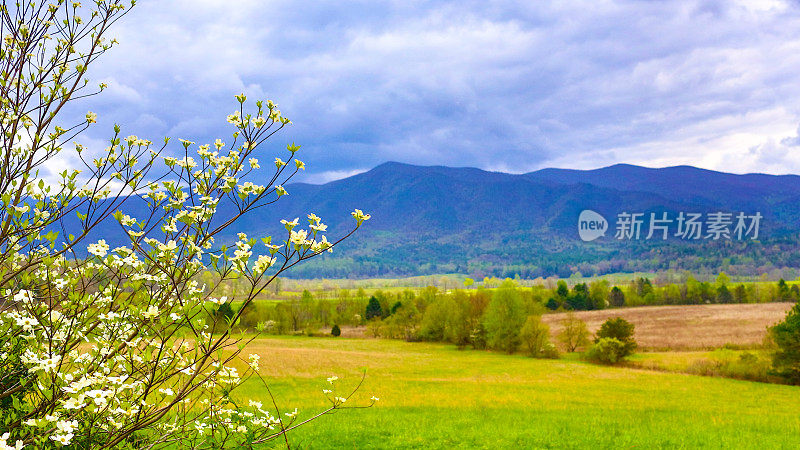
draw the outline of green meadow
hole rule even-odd
[[[285,337],[257,339],[244,352],[262,355],[262,372],[283,411],[298,407],[301,421],[327,406],[321,391],[328,386],[326,376],[339,376],[337,394],[343,394],[359,381],[362,369],[368,372],[363,386],[346,405],[366,405],[373,394],[381,399],[373,408],[343,410],[322,417],[290,433],[292,448],[684,448],[800,448],[800,387],[628,368],[591,365],[570,354],[559,360],[541,360],[484,351],[460,350],[445,344],[409,343],[397,340]],[[243,397],[265,401],[269,398],[261,383],[251,379],[239,392]]]

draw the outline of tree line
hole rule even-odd
[[[256,330],[273,334],[314,334],[334,326],[367,326],[368,335],[411,340],[446,341],[458,345],[480,347],[489,346],[495,339],[486,329],[501,321],[519,329],[530,315],[539,315],[552,311],[575,311],[651,305],[670,305],[787,302],[797,302],[800,298],[800,287],[781,279],[776,283],[732,283],[726,273],[720,273],[714,282],[702,281],[689,277],[682,283],[657,284],[646,277],[640,277],[626,283],[612,285],[609,281],[600,279],[587,283],[577,283],[570,287],[565,280],[560,280],[551,287],[544,285],[523,287],[509,279],[497,283],[495,288],[456,289],[443,291],[435,287],[389,291],[378,290],[369,295],[362,288],[356,291],[340,290],[334,298],[317,298],[308,290],[291,300],[251,302],[241,314],[237,326],[244,330]],[[222,305],[216,314],[231,317],[238,312],[235,305]]]

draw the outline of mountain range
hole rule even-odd
[[[545,169],[523,174],[510,174],[477,169],[413,165],[389,162],[360,174],[324,184],[293,183],[285,186],[290,194],[271,206],[258,209],[229,228],[228,241],[239,231],[252,236],[272,235],[277,239],[287,234],[279,220],[318,214],[327,224],[329,241],[347,233],[354,225],[350,213],[356,207],[372,215],[372,219],[333,252],[293,268],[287,275],[294,277],[386,277],[457,273],[478,277],[518,275],[527,278],[580,274],[589,275],[626,271],[684,270],[713,273],[723,270],[740,275],[754,275],[788,267],[800,269],[800,255],[797,249],[800,233],[800,175],[732,174],[685,166],[649,168],[623,164],[592,170]],[[606,219],[606,234],[590,242],[582,241],[578,231],[578,218],[582,210],[592,210]],[[705,223],[699,240],[676,237],[679,213],[698,213]],[[621,213],[641,213],[640,239],[615,239],[615,228]],[[711,213],[728,213],[730,238],[706,238]],[[739,212],[749,217],[761,215],[757,237],[752,230],[740,240],[733,234]],[[669,219],[668,239],[646,238],[651,213]]]
[[[491,172],[473,168],[429,167],[390,162],[358,175],[320,185],[297,183],[287,186],[290,195],[267,211],[242,223],[240,229],[252,235],[281,233],[279,219],[301,217],[312,211],[329,223],[329,237],[345,234],[352,224],[348,213],[357,207],[373,215],[360,231],[330,255],[299,267],[292,275],[305,277],[400,276],[455,272],[479,276],[565,276],[580,271],[583,275],[632,270],[657,270],[728,271],[753,274],[778,267],[800,267],[800,260],[795,249],[800,227],[800,175],[732,174],[682,166],[655,169],[623,164],[592,170],[547,169],[521,174]],[[705,239],[706,231],[696,240],[677,239],[677,218],[680,213],[702,213],[701,219],[708,221],[708,214],[719,212],[730,214],[731,239]],[[609,231],[594,242],[583,242],[578,236],[578,215],[588,208],[607,219]],[[642,213],[640,239],[614,239],[614,229],[618,213]],[[733,232],[739,212],[747,216],[760,215],[758,235],[737,239]],[[667,241],[647,238],[650,213],[673,220]]]

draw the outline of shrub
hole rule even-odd
[[[615,338],[604,337],[597,340],[595,344],[588,349],[585,356],[588,360],[605,364],[615,364],[623,360],[627,354],[627,344]]]
[[[555,347],[549,340],[550,334],[549,326],[541,321],[541,316],[531,315],[527,319],[520,331],[520,339],[529,356],[536,358],[558,358],[558,353]]]
[[[749,352],[745,352],[739,355],[739,362],[743,364],[754,364],[758,362],[758,357],[754,354]]]
[[[609,319],[603,323],[597,333],[595,344],[605,338],[617,339],[623,346],[622,357],[630,355],[636,349],[637,345],[633,337],[634,333],[634,325],[620,317]]]
[[[744,352],[736,356],[736,353],[722,349],[714,352],[711,358],[702,358],[693,360],[686,369],[687,372],[695,375],[714,376],[747,380],[766,382],[774,382],[779,381],[769,374],[770,363],[767,359],[759,358],[758,355],[750,352]]]
[[[772,364],[774,373],[793,384],[800,384],[800,301],[787,313],[784,321],[770,328],[769,333],[777,349],[773,356]]]
[[[274,333],[274,329],[276,328],[276,322],[273,320],[267,320],[262,322],[258,322],[256,326],[256,330],[260,333],[270,333],[270,334]]]
[[[687,368],[687,372],[692,374],[706,376],[721,376],[722,366],[723,368],[723,362],[706,358],[700,358],[692,361]]]
[[[381,336],[382,332],[382,322],[377,318],[368,321],[367,326],[366,325],[368,335],[372,337],[377,338]]]
[[[341,335],[341,330],[337,323],[332,327],[331,334],[332,336],[337,337]]]
[[[618,317],[609,319],[603,323],[598,331],[594,344],[587,351],[585,357],[589,360],[606,364],[614,364],[620,362],[634,351],[637,345],[633,338],[634,330],[634,325],[622,318]]]

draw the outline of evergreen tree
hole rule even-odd
[[[402,307],[403,306],[401,301],[398,301],[392,306],[391,310],[390,310],[392,315],[396,313],[398,309]]]
[[[590,304],[588,288],[586,284],[582,283],[574,286],[572,294],[568,299],[567,302],[571,309],[576,310],[585,310],[589,309],[589,302]]]
[[[225,321],[222,323],[226,323],[230,321],[234,315],[234,312],[231,306],[230,302],[220,304],[214,315],[220,320]]]
[[[721,303],[725,304],[733,302],[733,296],[730,292],[725,284],[722,284],[717,287],[717,303]]]
[[[639,297],[644,297],[649,294],[653,293],[653,287],[651,281],[647,278],[641,277],[636,280],[635,286],[636,284],[636,292]]]
[[[558,280],[557,285],[556,294],[557,296],[561,302],[565,301],[568,298],[569,294],[569,289],[566,282],[563,280]]]
[[[625,302],[625,296],[622,290],[619,287],[615,286],[611,290],[609,296],[609,302],[612,306],[616,307],[620,307],[624,306]]]
[[[370,320],[374,318],[381,318],[383,314],[383,311],[380,304],[379,300],[375,296],[371,296],[365,310],[365,316],[366,320]]]
[[[740,283],[734,289],[733,295],[735,303],[747,303],[748,299],[747,291],[744,285]]]
[[[608,303],[609,291],[610,290],[608,281],[603,279],[594,281],[589,285],[589,300],[588,309],[602,309],[606,307]]]
[[[785,280],[781,278],[778,283],[778,300],[780,301],[787,302],[791,300],[791,295],[790,290]]]

